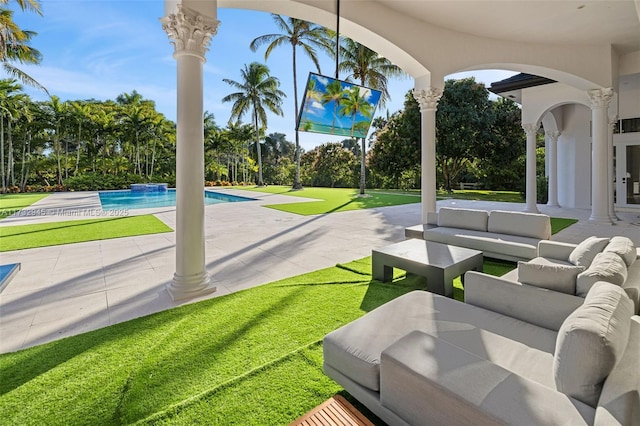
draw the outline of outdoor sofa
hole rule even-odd
[[[410,238],[420,238],[431,241],[483,251],[485,257],[489,257],[511,261],[528,260],[537,257],[537,245],[542,240],[549,240],[551,233],[550,217],[546,215],[529,213],[497,210],[491,211],[472,209],[441,207],[437,213],[429,213],[427,224],[413,226],[405,230],[405,235]]]
[[[640,425],[640,323],[637,272],[640,263],[634,246],[635,257],[623,286],[605,281],[596,281],[584,286],[586,293],[578,295],[469,271],[465,276],[465,303],[423,291],[414,291],[385,304],[326,336],[323,343],[325,372],[389,425],[456,425],[479,424],[550,425]],[[604,252],[605,247],[591,245],[592,251],[541,243],[541,254],[558,257],[563,252],[575,253],[571,260],[595,258],[593,251]],[[609,252],[621,257],[617,239]],[[597,275],[592,271],[584,275],[592,278]]]

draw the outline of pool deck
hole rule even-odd
[[[171,281],[175,268],[175,232],[22,250],[0,253],[0,264],[21,263],[21,270],[0,294],[0,353],[13,351],[179,306],[171,300],[165,287]],[[219,289],[205,298],[216,297],[277,280],[346,262],[370,255],[373,248],[404,240],[404,228],[420,223],[420,204],[415,204],[312,216],[303,216],[262,207],[268,204],[291,203],[289,196],[224,189],[228,193],[257,199],[250,202],[217,204],[205,207],[205,233],[206,267]],[[55,193],[29,207],[35,214],[10,217],[0,221],[1,226],[101,217],[98,195],[94,192]],[[617,213],[623,220],[614,225],[596,225],[588,222],[589,210],[538,207],[550,216],[579,218],[580,222],[553,236],[554,241],[578,242],[590,235],[608,236],[627,235],[640,247],[640,212]],[[525,204],[443,200],[437,206],[465,207],[522,211]],[[175,230],[175,207],[154,209],[132,210],[130,214],[153,214]],[[314,201],[296,197],[297,201]]]

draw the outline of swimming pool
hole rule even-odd
[[[112,210],[153,208],[175,206],[176,204],[176,192],[174,188],[169,190],[160,192],[138,192],[129,190],[115,191],[100,191],[99,194],[102,209],[106,211]],[[205,190],[205,205],[232,202],[252,201],[252,198],[238,196]]]

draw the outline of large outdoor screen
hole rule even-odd
[[[381,95],[380,91],[313,73],[310,72],[297,123],[297,130],[302,131],[344,136],[355,138],[366,138],[367,134]]]

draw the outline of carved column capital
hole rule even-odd
[[[618,123],[619,119],[617,116],[613,116],[615,117],[609,117],[609,121],[608,122],[610,130],[612,131],[615,129],[615,125]]]
[[[539,129],[540,125],[539,123],[522,123],[521,125],[524,130],[527,134],[527,135],[531,134],[535,135]]]
[[[205,17],[179,3],[177,12],[160,19],[163,29],[168,35],[174,47],[174,57],[185,54],[199,57],[204,61],[210,43],[211,37],[215,35],[220,22],[216,20]]]
[[[604,88],[598,89],[589,90],[588,93],[591,109],[608,108],[609,105],[613,97],[613,92],[612,88]]]
[[[424,112],[437,109],[437,105],[443,93],[441,89],[433,87],[426,89],[413,89],[413,95],[420,107],[420,111]]]
[[[551,140],[551,141],[556,142],[558,141],[559,137],[561,134],[561,132],[557,131],[545,131],[545,136]]]

